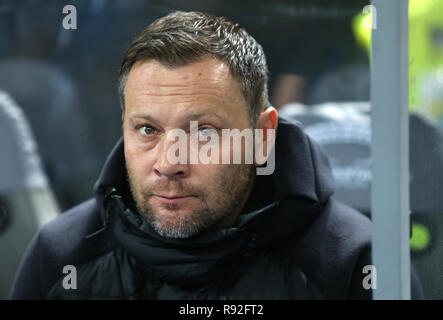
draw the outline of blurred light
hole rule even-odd
[[[430,243],[430,233],[428,229],[425,225],[419,223],[413,222],[412,225],[412,237],[410,240],[410,246],[411,250],[418,251],[422,251],[426,249],[429,245]]]

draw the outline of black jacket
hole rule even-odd
[[[346,206],[331,199],[333,191],[333,181],[327,157],[320,147],[305,134],[298,124],[280,118],[275,149],[276,163],[275,173],[268,176],[258,176],[251,196],[241,214],[236,227],[186,240],[168,240],[162,238],[146,224],[136,212],[127,184],[123,150],[123,140],[120,140],[108,158],[95,188],[95,197],[70,210],[48,224],[34,237],[21,263],[10,297],[20,299],[256,299],[354,299],[371,298],[372,292],[363,288],[363,267],[370,264],[371,222],[367,217]],[[77,289],[63,289],[63,267],[67,265],[75,266],[77,271]],[[413,287],[415,297],[421,295],[419,286],[414,278]]]

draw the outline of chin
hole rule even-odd
[[[190,227],[186,228],[178,221],[170,221],[164,222],[156,221],[154,224],[154,229],[162,236],[166,238],[185,239],[190,238],[199,234],[199,230],[193,230]]]

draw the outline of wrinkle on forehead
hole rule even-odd
[[[238,106],[239,102],[246,109],[246,105],[239,84],[232,76],[227,65],[224,63],[208,57],[207,59],[188,65],[172,68],[166,67],[155,60],[139,61],[132,68],[127,83],[126,90],[132,94],[126,95],[126,99],[127,105],[133,105],[160,104],[164,103],[175,104],[191,103],[198,101],[218,101],[224,104],[234,104]]]
[[[143,61],[137,61],[131,70],[128,85],[134,86],[134,89],[151,87],[155,88],[176,89],[178,90],[193,87],[212,87],[216,88],[228,82],[227,80],[232,79],[229,69],[225,63],[209,58],[193,64],[172,68],[166,67],[155,60]],[[138,81],[129,81],[132,79]]]

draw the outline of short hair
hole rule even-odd
[[[156,20],[143,30],[130,45],[126,52],[120,67],[118,87],[120,102],[123,112],[125,108],[125,87],[130,70],[137,61],[154,59],[166,67],[172,68],[194,63],[206,57],[212,57],[227,64],[232,75],[239,83],[247,105],[251,124],[254,126],[259,115],[267,105],[268,95],[267,83],[268,79],[268,70],[264,51],[260,44],[241,27],[223,17],[219,17],[199,12],[188,12],[176,11]]]

